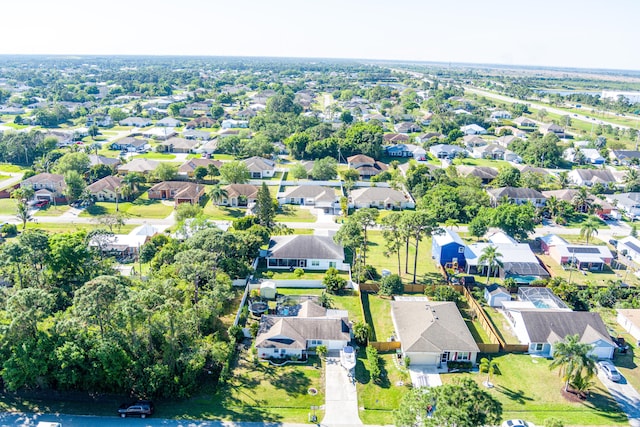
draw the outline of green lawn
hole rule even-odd
[[[379,273],[385,269],[397,274],[398,270],[397,255],[385,256],[385,248],[384,239],[381,231],[374,230],[368,232],[367,264],[372,265],[376,268]],[[433,280],[440,280],[442,277],[435,263],[431,258],[431,238],[424,238],[420,243],[419,248],[417,268],[417,283],[429,283]],[[409,253],[409,273],[405,273],[405,248],[401,248],[401,275],[405,283],[410,283],[413,279],[413,268],[415,248],[410,244]]]
[[[373,327],[373,340],[378,341],[385,341],[392,336],[394,332],[394,328],[391,316],[391,310],[390,299],[381,297],[374,294],[365,292],[362,296],[365,316],[368,317],[367,322]]]
[[[463,159],[454,159],[453,162],[454,165],[464,165],[479,166],[483,166],[497,168],[501,166],[509,165],[509,163],[505,161],[485,159],[465,158]]]
[[[16,165],[8,163],[0,163],[0,172],[7,172],[11,173],[20,172],[25,170],[25,168],[18,165]]]
[[[153,151],[150,152],[134,156],[131,158],[141,158],[159,160],[172,160],[176,158],[177,157],[173,154],[169,153],[161,153]]]
[[[591,396],[585,401],[574,402],[566,399],[562,394],[563,383],[557,372],[549,370],[550,361],[542,358],[533,358],[528,355],[503,354],[492,357],[498,363],[501,374],[491,378],[496,387],[487,391],[502,403],[503,419],[524,419],[541,426],[545,419],[552,417],[558,418],[566,425],[597,426],[628,425],[628,421],[604,386],[595,378]],[[483,387],[482,382],[486,380],[486,375],[477,373],[463,374],[441,374],[442,383],[449,383],[455,378],[461,376],[469,376]]]
[[[13,199],[0,199],[0,215],[12,215],[16,213],[17,200]]]
[[[600,286],[606,286],[608,280],[619,280],[624,273],[617,273],[606,266],[603,271],[589,271],[573,269],[564,269],[548,255],[538,254],[538,256],[545,266],[552,274],[552,276],[560,276],[568,281],[570,277],[572,283],[583,285],[590,283]],[[638,281],[635,276],[630,274],[627,279],[630,284],[638,284]]]
[[[34,215],[36,217],[54,217],[62,215],[70,209],[70,206],[65,204],[66,205],[57,205],[55,206],[51,205],[47,205],[47,207],[38,210]]]
[[[149,200],[146,192],[132,202],[119,203],[119,211],[125,215],[131,217],[154,218],[162,219],[170,215],[173,210],[173,206],[164,203],[158,200]],[[89,217],[106,214],[112,214],[116,212],[115,207],[115,202],[98,202],[83,211],[80,215],[82,217]]]
[[[381,362],[381,380],[377,383],[371,381],[367,368],[365,350],[359,350],[356,368],[356,384],[358,395],[358,406],[365,409],[360,411],[360,419],[366,424],[386,425],[393,424],[393,411],[398,408],[403,395],[409,390],[407,386],[401,384],[409,384],[410,380],[407,373],[399,370],[394,361],[395,353],[388,353],[380,354]]]
[[[38,229],[55,233],[65,233],[83,230],[89,231],[96,228],[96,224],[86,223],[62,223],[28,222],[27,225],[27,229]],[[120,230],[115,231],[119,234],[127,234],[138,226],[131,224],[123,226]],[[21,230],[22,226],[18,224],[18,229]]]
[[[330,295],[331,299],[332,299],[334,308],[349,311],[349,319],[355,322],[363,320],[358,295],[356,291],[346,291],[339,295]],[[318,288],[279,288],[277,293],[285,295],[306,295],[317,296],[321,295],[324,289]]]
[[[278,211],[274,221],[279,222],[315,222],[316,218],[309,209],[304,209],[298,206],[288,205],[282,205]]]
[[[211,219],[216,220],[226,220],[231,221],[235,219],[240,218],[246,215],[246,209],[228,207],[215,205],[210,199],[205,207],[203,212]]]

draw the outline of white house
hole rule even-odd
[[[222,121],[221,126],[222,129],[243,128],[247,128],[248,126],[248,121],[244,120],[227,119]]]
[[[510,308],[504,312],[511,324],[520,342],[529,345],[529,353],[547,357],[551,356],[557,343],[563,341],[568,336],[577,334],[580,338],[580,342],[592,345],[592,354],[599,359],[611,359],[617,346],[611,339],[608,331],[599,314],[594,312],[577,312],[565,310],[528,308]]]
[[[640,263],[640,240],[632,236],[628,236],[618,241],[616,248],[619,254],[628,258],[632,260],[637,263]]]
[[[463,132],[464,135],[475,135],[486,134],[487,130],[483,127],[480,126],[476,124],[472,124],[470,125],[463,126],[459,129]]]
[[[320,345],[326,346],[328,350],[339,350],[345,347],[351,339],[351,333],[347,310],[328,310],[310,301],[305,301],[297,306],[287,308],[286,315],[279,316],[265,315],[261,316],[260,325],[255,344],[259,357],[263,359],[272,358],[282,358],[294,356],[300,358]]]
[[[303,185],[295,187],[287,187],[282,193],[278,194],[278,200],[279,204],[290,204],[308,206],[313,206],[320,209],[324,209],[326,213],[333,214],[340,209],[339,201],[339,197],[334,188],[315,185]]]
[[[504,110],[497,110],[493,112],[492,112],[490,116],[490,118],[495,120],[498,119],[511,119],[513,115],[509,112]]]
[[[401,191],[390,188],[382,187],[365,187],[356,189],[351,191],[349,197],[349,206],[358,209],[371,207],[381,209],[399,209],[414,208],[416,203],[407,195]]]
[[[573,169],[568,174],[569,180],[574,184],[580,186],[591,186],[597,183],[599,183],[605,186],[611,183],[616,184],[616,179],[614,175],[610,170],[604,169]]]
[[[243,160],[249,170],[250,177],[256,179],[273,177],[275,173],[275,162],[271,160],[256,156]]]
[[[450,361],[468,361],[475,363],[479,349],[457,307],[454,302],[412,301],[397,300],[391,302],[391,311],[393,323],[397,337],[401,344],[402,353],[404,357],[409,357],[412,365],[423,365],[440,366]]]
[[[267,266],[268,269],[282,269],[301,268],[309,270],[326,270],[332,267],[344,271],[349,269],[349,265],[345,263],[344,248],[334,242],[332,238],[328,236],[308,235],[287,235],[283,236],[275,236],[271,238],[266,256]]]

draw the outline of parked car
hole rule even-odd
[[[137,401],[132,403],[125,403],[121,405],[118,410],[118,414],[123,418],[130,416],[140,416],[141,418],[145,418],[148,416],[153,415],[154,411],[154,404],[150,401]]]
[[[602,361],[598,363],[599,369],[603,372],[608,379],[612,381],[617,382],[621,380],[621,376],[619,372],[611,362],[607,361]]]
[[[62,424],[58,422],[49,422],[39,421],[36,427],[62,427]]]
[[[45,200],[41,200],[37,202],[33,205],[36,208],[42,208],[48,206],[49,202],[50,201]]]
[[[501,425],[501,427],[529,427],[530,425],[529,423],[520,419],[511,419],[513,420],[508,420],[504,421]]]

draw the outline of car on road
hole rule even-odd
[[[607,361],[602,361],[598,363],[599,370],[600,369],[608,379],[615,382],[619,382],[622,378],[619,372],[611,362]]]
[[[34,203],[33,207],[37,208],[41,208],[46,207],[49,203],[49,201],[45,200],[41,200]]]
[[[142,400],[131,403],[125,403],[121,405],[118,410],[118,414],[123,418],[130,416],[139,416],[142,418],[153,415],[154,411],[154,406],[153,402],[145,400]]]
[[[504,421],[501,425],[501,427],[530,427],[529,423],[520,419],[511,419],[513,420],[508,420]]]

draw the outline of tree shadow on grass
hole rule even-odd
[[[364,350],[360,350],[357,357],[355,371],[355,377],[356,381],[362,384],[366,384],[370,382],[371,378],[370,377],[369,372],[366,368],[365,363],[365,358],[364,360],[365,355]]]
[[[304,375],[304,373],[298,370],[285,372],[275,378],[271,383],[277,388],[285,390],[288,394],[293,396],[305,394],[310,386],[311,382],[308,377]]]
[[[497,385],[496,388],[497,391],[503,394],[508,398],[520,404],[524,404],[527,401],[533,401],[533,399],[526,396],[524,390],[513,390],[508,388],[501,385]]]
[[[91,215],[103,215],[108,213],[108,211],[104,206],[96,205],[91,205],[86,208],[86,212]]]
[[[583,405],[595,411],[600,415],[618,423],[624,423],[628,418],[618,405],[615,399],[607,393],[602,393],[605,391],[599,387],[591,390],[587,398],[583,403]]]
[[[364,317],[365,322],[371,327],[371,332],[370,341],[377,341],[377,337],[374,324],[372,318],[369,300],[370,294],[369,292],[364,292],[364,290],[361,294],[362,304],[363,305]]]

